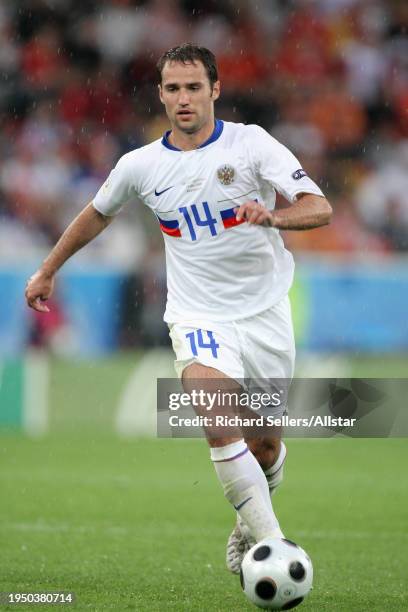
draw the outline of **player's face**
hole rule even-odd
[[[194,133],[205,127],[214,120],[214,101],[219,97],[220,89],[219,81],[215,82],[212,89],[205,67],[202,62],[198,61],[194,63],[166,62],[162,72],[162,82],[159,86],[160,99],[165,106],[166,112],[172,126],[186,133]]]

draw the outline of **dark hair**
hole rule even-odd
[[[182,43],[184,44],[172,48],[164,53],[159,59],[156,65],[160,83],[162,78],[162,73],[164,66],[167,61],[171,62],[192,63],[199,61],[204,65],[211,87],[218,79],[218,74],[215,55],[211,51],[206,48],[195,45],[191,43]]]

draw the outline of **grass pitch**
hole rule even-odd
[[[135,439],[122,441],[113,431],[122,393],[139,361],[144,361],[143,384],[157,375],[158,359],[130,353],[97,362],[50,362],[50,391],[49,436],[36,441],[17,434],[0,434],[0,591],[31,592],[74,591],[77,602],[67,610],[105,610],[233,612],[253,609],[241,591],[238,578],[229,574],[224,565],[225,546],[235,515],[221,493],[204,441]],[[286,535],[304,547],[312,557],[315,573],[314,590],[299,610],[311,611],[378,612],[407,610],[406,562],[408,549],[406,471],[408,448],[405,439],[363,439],[338,438],[321,440],[287,440],[288,456],[284,483],[274,497],[274,506]],[[407,357],[344,358],[325,359],[323,376],[404,377],[407,370]],[[16,605],[9,610],[32,610],[34,606]],[[306,360],[312,371],[319,372],[317,365]]]
[[[144,440],[122,441],[111,434],[77,432],[73,434],[55,434],[39,442],[12,434],[0,436],[0,516],[0,591],[74,591],[77,600],[72,609],[82,610],[193,611],[234,611],[255,609],[246,602],[237,577],[229,574],[224,566],[225,542],[234,521],[234,514],[223,497],[203,441],[175,440]],[[315,570],[315,589],[299,610],[352,611],[402,611],[408,609],[406,582],[407,534],[406,525],[407,491],[404,487],[408,454],[406,441],[401,439],[328,439],[324,440],[289,440],[285,479],[274,499],[274,505],[285,533],[304,547],[312,557]],[[20,605],[1,609],[28,610],[34,607]]]

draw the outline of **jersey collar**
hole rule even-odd
[[[215,126],[213,131],[210,137],[197,148],[200,149],[205,147],[215,141],[221,136],[224,126],[224,122],[221,120],[215,119]],[[168,139],[171,132],[171,130],[165,132],[162,139],[161,143],[167,148],[173,151],[178,151],[178,152],[182,151],[182,150],[174,146],[170,143]]]

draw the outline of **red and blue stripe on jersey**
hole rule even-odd
[[[176,220],[164,220],[157,216],[162,232],[170,236],[175,237],[181,237],[181,231],[179,227],[179,222]]]
[[[220,211],[221,218],[225,229],[229,229],[229,228],[237,226],[245,222],[245,218],[238,221],[236,218],[236,214],[234,211],[236,207],[235,205],[235,207],[223,210]]]

